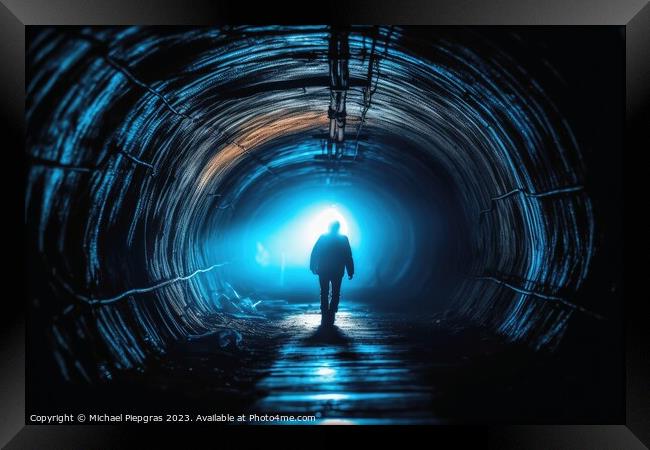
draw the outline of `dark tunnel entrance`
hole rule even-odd
[[[321,419],[372,423],[387,404],[400,404],[398,418],[405,423],[487,421],[495,418],[549,419],[562,398],[580,398],[588,389],[602,392],[602,405],[586,404],[566,411],[566,420],[620,413],[614,374],[604,358],[618,358],[619,305],[616,222],[616,166],[600,150],[618,145],[619,129],[595,138],[587,130],[612,123],[617,109],[591,110],[593,89],[622,77],[614,68],[590,71],[600,56],[583,51],[584,67],[574,68],[575,49],[596,39],[600,52],[616,54],[618,38],[604,29],[578,39],[571,31],[495,30],[460,28],[310,26],[306,27],[142,28],[42,28],[28,35],[26,222],[29,239],[28,268],[36,280],[31,288],[29,343],[33,385],[32,404],[48,409],[46,378],[56,379],[61,398],[112,405],[145,395],[149,410],[190,401],[219,402],[236,409],[246,405],[268,410],[308,411],[317,404]],[[310,249],[331,218],[339,220],[350,241],[358,269],[354,280],[344,280],[340,321],[335,333],[316,331],[318,285],[307,264]],[[466,407],[475,400],[482,403],[470,416]],[[600,100],[606,105],[617,104],[613,94]],[[547,384],[533,394],[526,389],[535,384]],[[489,410],[501,397],[500,411]],[[464,399],[452,408],[451,398]],[[485,380],[471,377],[485,371]],[[566,374],[549,383],[558,371]]]

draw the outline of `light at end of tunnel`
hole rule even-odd
[[[340,233],[346,235],[349,233],[347,221],[339,209],[334,204],[317,213],[314,217],[313,217],[307,226],[307,231],[309,235],[309,242],[315,242],[321,234],[326,233],[331,223],[337,220],[340,224]]]
[[[349,212],[339,205],[331,203],[320,203],[304,209],[291,220],[287,221],[277,230],[260,229],[266,231],[266,235],[260,233],[257,238],[256,245],[255,260],[258,265],[264,267],[275,266],[284,268],[301,266],[306,269],[309,265],[309,256],[314,245],[321,235],[327,233],[332,222],[338,221],[340,225],[339,233],[347,236],[353,249],[358,246],[359,238],[358,228]]]

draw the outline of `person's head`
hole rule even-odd
[[[333,221],[332,221],[329,226],[329,230],[331,234],[338,234],[338,233],[340,229],[340,225],[339,221],[335,221],[337,220]]]

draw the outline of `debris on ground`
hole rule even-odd
[[[229,329],[230,330],[223,330],[219,332],[218,337],[219,346],[223,348],[234,347],[238,349],[242,347],[241,346],[243,339],[242,335],[238,331]]]

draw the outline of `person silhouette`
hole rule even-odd
[[[339,233],[340,225],[339,221],[333,221],[329,226],[329,232],[320,236],[312,250],[310,260],[310,270],[319,277],[322,321],[321,325],[333,325],[338,308],[343,275],[346,269],[350,281],[354,276],[354,263],[348,237]],[[328,305],[330,285],[331,283],[331,300]]]

